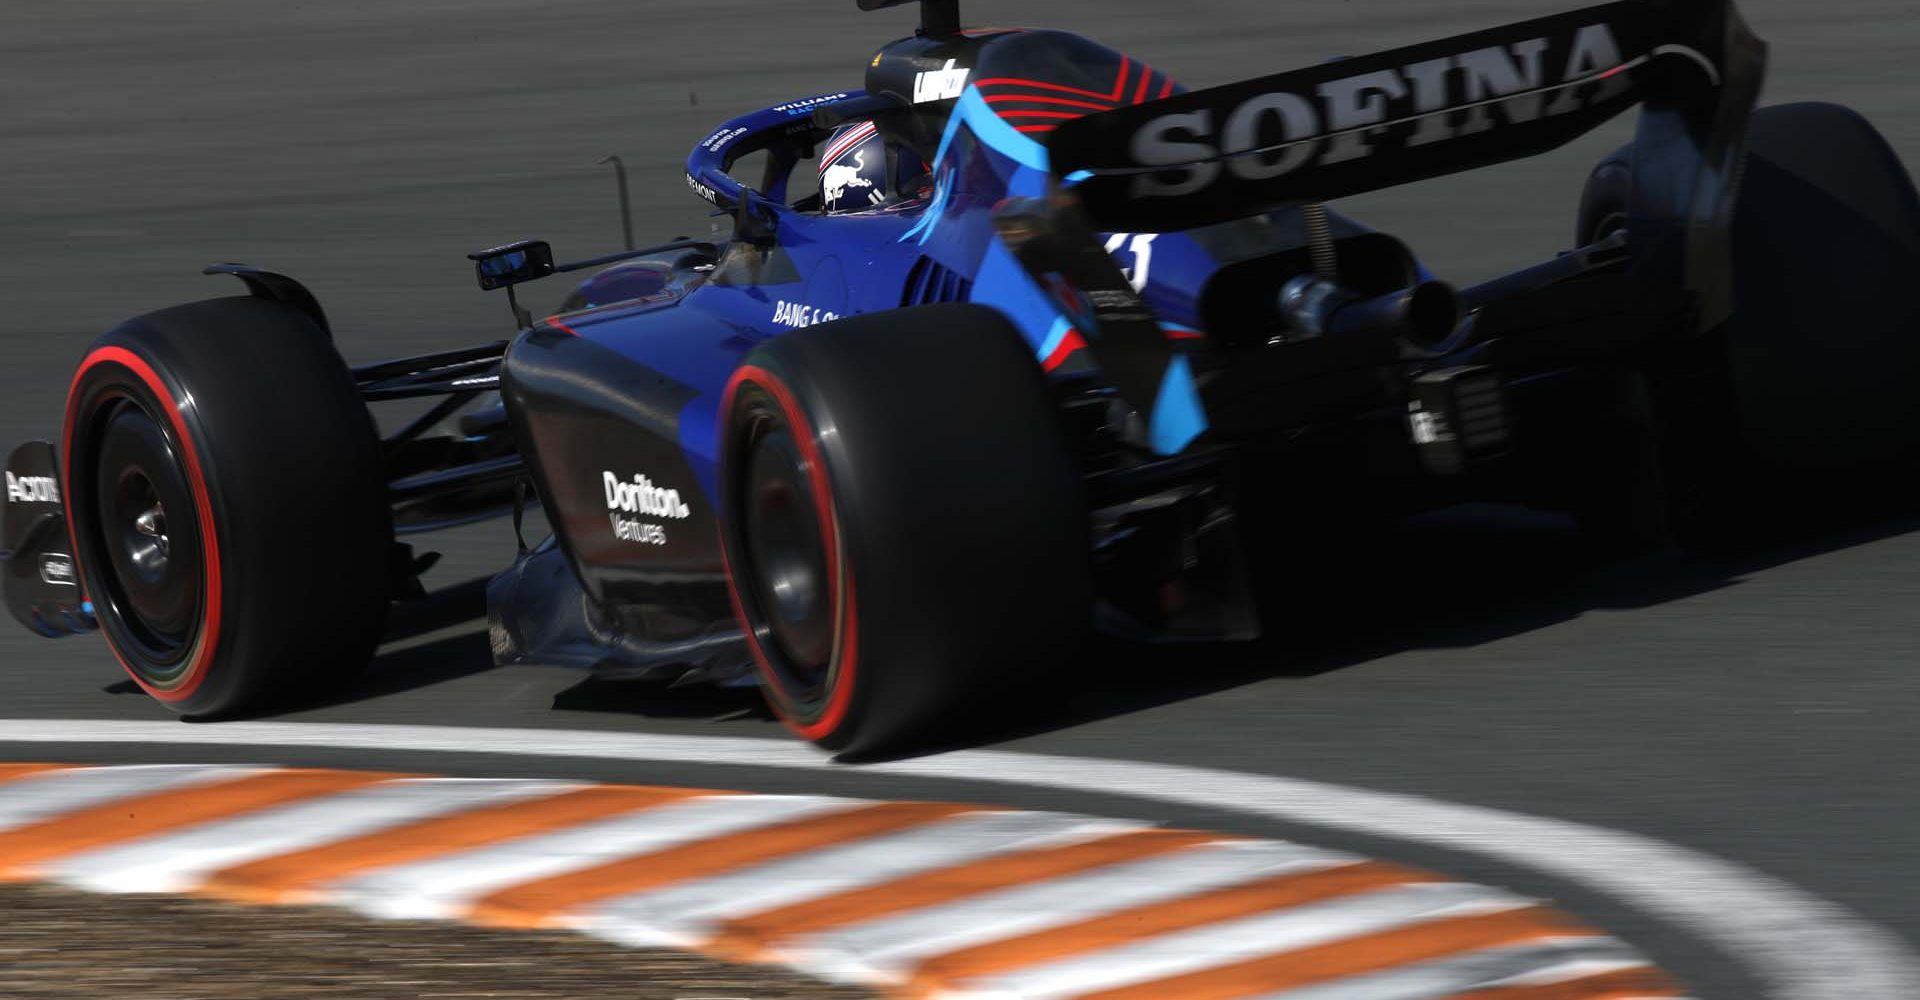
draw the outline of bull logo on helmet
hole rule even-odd
[[[855,152],[852,165],[842,163],[828,166],[822,176],[823,199],[831,205],[840,203],[849,187],[870,189],[869,197],[875,205],[881,200],[874,182],[862,176],[865,166],[865,149]]]
[[[890,196],[887,174],[886,142],[872,122],[863,122],[841,130],[827,144],[820,175],[822,208],[829,213],[863,210],[884,204]]]

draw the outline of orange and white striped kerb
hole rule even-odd
[[[1681,997],[1678,986],[1631,948],[1528,897],[1316,847],[1076,815],[964,805],[512,779],[472,779],[222,765],[87,767],[0,764],[0,879],[42,880],[105,893],[193,893],[249,903],[334,905],[376,917],[449,919],[496,927],[569,928],[622,945],[681,948],[739,961],[778,963],[829,981],[866,984],[898,997],[995,1000],[1618,1000]]]

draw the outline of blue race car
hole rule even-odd
[[[1487,499],[1569,512],[1604,544],[1730,546],[1868,488],[1920,441],[1920,308],[1904,286],[1920,269],[1920,210],[1909,176],[1869,124],[1831,104],[1755,109],[1767,52],[1727,0],[1627,0],[1210,89],[1188,90],[1144,61],[1059,30],[962,29],[956,0],[921,0],[921,29],[874,54],[864,83],[731,118],[693,147],[684,183],[732,223],[732,234],[558,264],[548,243],[528,240],[472,254],[482,289],[505,289],[521,330],[510,342],[354,367],[341,361],[316,298],[292,278],[235,263],[207,268],[243,280],[248,293],[146,313],[98,338],[74,374],[58,445],[33,441],[11,454],[1,538],[8,609],[48,636],[98,629],[138,684],[180,713],[223,717],[286,701],[369,660],[395,603],[419,598],[426,557],[398,539],[486,517],[541,511],[549,524],[487,588],[496,658],[584,666],[610,675],[757,684],[794,732],[831,749],[867,754],[918,740],[1037,678],[1093,631],[1149,641],[1242,639],[1286,628],[1286,605],[1256,600],[1287,569],[1285,534]],[[1459,290],[1440,281],[1402,242],[1327,210],[1326,200],[1547,151],[1638,105],[1635,140],[1594,168],[1577,214],[1574,249],[1517,273]],[[557,314],[536,319],[517,302],[518,284],[576,270],[587,274]],[[381,434],[368,404],[410,398],[416,409]]]

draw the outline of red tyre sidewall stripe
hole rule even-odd
[[[827,466],[823,460],[811,425],[791,391],[777,375],[758,366],[744,365],[731,376],[722,396],[721,413],[730,419],[739,389],[748,382],[771,396],[794,432],[795,440],[811,470],[810,483],[819,516],[827,556],[829,589],[837,595],[844,590],[842,642],[838,662],[829,670],[834,682],[826,707],[815,722],[803,723],[781,710],[782,721],[798,736],[813,742],[828,737],[843,724],[852,700],[858,660],[858,626],[854,581],[850,567],[842,567],[839,557],[840,539]],[[746,614],[724,536],[720,546],[731,605],[751,652],[770,686],[780,684]],[[842,589],[841,573],[847,574]],[[776,709],[783,707],[774,699]]]
[[[177,400],[151,365],[132,351],[114,345],[94,349],[83,359],[70,385],[63,437],[63,466],[70,487],[73,476],[73,451],[82,381],[93,368],[102,364],[116,364],[135,374],[165,411],[182,451],[197,511],[201,539],[205,589],[199,635],[188,667],[177,684],[164,688],[152,686],[131,667],[109,639],[108,646],[125,671],[143,689],[162,702],[177,702],[187,699],[199,688],[218,649],[221,622],[222,588],[221,563],[212,503],[197,449]],[[77,561],[79,554],[71,488],[62,491],[71,545]]]

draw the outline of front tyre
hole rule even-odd
[[[1043,377],[1020,335],[996,311],[949,304],[852,318],[786,335],[753,351],[728,384],[724,401],[720,483],[730,593],[771,706],[795,733],[828,749],[869,755],[979,723],[978,709],[1001,691],[1017,689],[1083,635],[1090,615],[1089,542],[1078,470]]]
[[[82,582],[115,657],[144,690],[176,712],[204,717],[234,713],[306,692],[330,678],[352,675],[369,658],[384,623],[387,599],[382,584],[391,534],[376,432],[347,370],[323,331],[300,312],[267,300],[243,297],[190,303],[133,319],[98,339],[83,358],[70,389],[62,447],[67,514]]]

